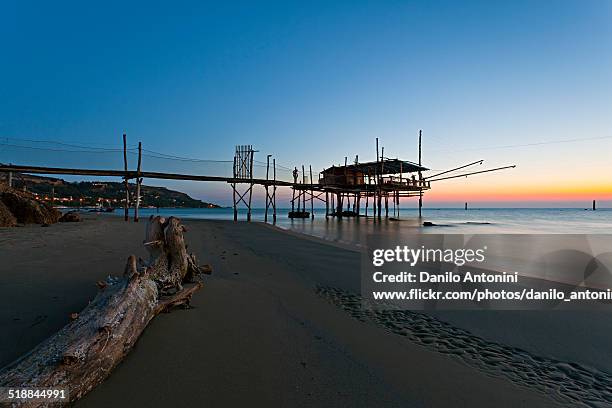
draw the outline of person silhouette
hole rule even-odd
[[[299,176],[299,172],[296,166],[293,171],[293,175],[294,183],[297,184],[298,176]]]

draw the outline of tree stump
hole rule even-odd
[[[201,288],[200,271],[194,256],[187,253],[183,235],[185,229],[177,218],[167,218],[150,216],[147,228],[145,243],[150,255],[149,262],[138,260],[132,254],[128,259],[124,273],[119,277],[109,277],[104,281],[98,282],[99,293],[81,313],[72,316],[73,320],[57,333],[40,344],[24,356],[0,370],[0,387],[36,387],[51,388],[64,387],[69,389],[69,402],[76,401],[104,380],[129,352],[150,321],[158,314],[180,305],[188,305],[194,292]],[[26,401],[13,404],[22,407],[43,407],[52,403],[41,401]]]

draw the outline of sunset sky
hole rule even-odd
[[[0,34],[3,41],[0,89],[0,162],[95,167],[120,166],[120,157],[94,156],[78,159],[74,153],[9,148],[18,139],[47,140],[118,148],[125,131],[132,145],[141,140],[146,149],[178,156],[231,161],[235,144],[253,144],[260,152],[255,158],[262,161],[272,153],[283,166],[312,165],[316,171],[359,155],[360,160],[375,160],[375,137],[379,137],[387,155],[416,161],[418,130],[423,128],[423,163],[437,171],[485,158],[485,163],[473,170],[516,164],[517,169],[440,182],[426,195],[425,206],[455,206],[467,201],[476,206],[588,206],[593,198],[612,208],[612,1],[541,1],[231,2],[146,2],[127,5],[122,2],[4,2],[0,16]],[[224,184],[168,183],[154,181],[148,183],[179,188],[199,198],[230,205],[230,188]],[[143,168],[153,171],[212,171],[205,165],[144,158]]]

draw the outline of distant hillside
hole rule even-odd
[[[23,174],[13,174],[13,186],[17,189],[25,189],[34,194],[42,201],[50,201],[53,194],[55,198],[54,205],[75,206],[94,206],[99,204],[112,207],[122,207],[125,200],[125,184],[120,182],[67,182],[61,179]],[[168,189],[164,187],[157,187],[141,185],[141,207],[178,207],[201,208],[222,208],[218,205],[195,199],[184,193]],[[131,202],[133,203],[135,199],[134,195],[136,190],[135,184],[130,183]],[[0,182],[6,183],[8,178],[7,173],[0,173]]]

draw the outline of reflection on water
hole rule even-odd
[[[582,209],[472,209],[467,211],[460,209],[424,209],[422,218],[418,218],[418,212],[414,209],[402,209],[400,221],[384,219],[378,220],[371,217],[335,219],[331,217],[326,220],[324,209],[315,209],[315,219],[288,219],[288,209],[278,210],[276,225],[281,228],[334,241],[355,244],[363,243],[368,234],[381,234],[398,239],[407,234],[433,233],[439,234],[612,234],[612,209],[600,209],[596,211],[586,211]],[[233,212],[232,208],[212,209],[173,209],[165,208],[159,210],[159,214],[187,218],[233,220]],[[252,215],[253,221],[263,221],[265,210],[261,209],[254,209]],[[141,209],[142,218],[157,213],[157,209]],[[238,220],[246,220],[246,214],[241,212]],[[432,222],[434,226],[422,226],[425,221]],[[117,211],[115,215],[123,215],[122,211]]]

